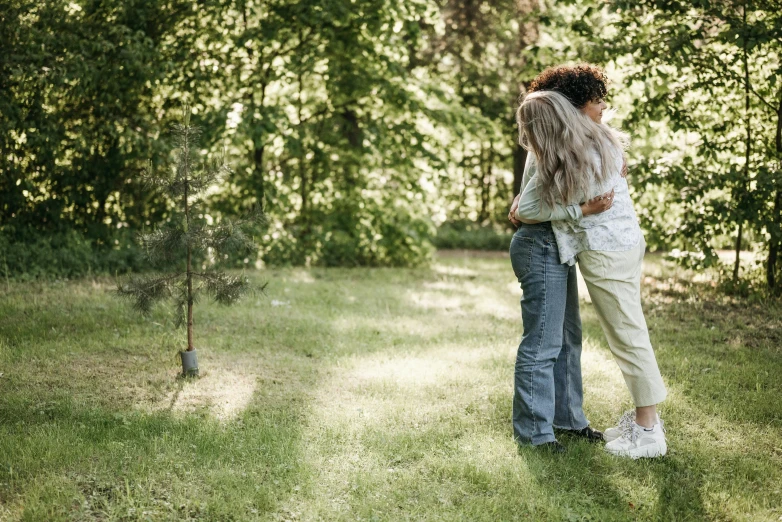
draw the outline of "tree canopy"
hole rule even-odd
[[[651,246],[683,249],[692,263],[711,263],[717,248],[751,247],[765,254],[767,285],[779,288],[782,210],[780,168],[782,154],[781,7],[779,2],[719,2],[475,0],[298,0],[73,0],[3,0],[0,15],[0,239],[8,252],[37,238],[75,234],[90,245],[110,251],[137,244],[135,235],[172,216],[173,203],[162,194],[145,190],[140,176],[148,162],[161,167],[168,159],[168,129],[185,103],[192,107],[192,120],[204,130],[200,153],[206,157],[227,154],[233,169],[209,195],[204,214],[212,218],[239,216],[260,205],[268,218],[267,228],[257,231],[262,261],[271,264],[406,266],[426,262],[432,250],[431,239],[443,222],[508,230],[505,214],[520,181],[525,152],[517,143],[513,111],[530,80],[546,66],[587,61],[604,66],[613,82],[609,101],[618,108],[622,125],[633,134],[629,174]]]

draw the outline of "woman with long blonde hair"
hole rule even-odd
[[[520,142],[529,151],[528,167],[531,173],[518,202],[514,217],[526,223],[551,221],[561,263],[571,266],[578,262],[600,322],[630,392],[636,408],[622,416],[618,426],[605,431],[606,452],[634,458],[663,456],[667,450],[665,435],[656,407],[667,395],[649,337],[641,305],[640,289],[641,265],[646,246],[630,197],[627,183],[623,176],[623,150],[627,142],[626,135],[602,123],[603,99],[593,99],[579,109],[567,97],[557,91],[537,91],[526,95],[517,112]],[[584,216],[579,203],[596,197],[605,202],[606,211]]]
[[[591,427],[584,412],[581,367],[582,336],[576,267],[560,262],[559,252],[551,221],[580,218],[607,209],[608,200],[593,200],[580,205],[571,205],[539,219],[540,224],[521,223],[514,217],[518,195],[508,218],[519,228],[511,241],[510,256],[512,266],[522,289],[521,310],[523,333],[517,351],[514,375],[512,424],[514,437],[519,443],[558,452],[567,451],[557,438],[578,438],[592,442],[603,442],[603,434]],[[588,101],[606,95],[606,82],[601,70],[591,66],[562,66],[545,70],[530,84],[530,91],[557,90],[567,95],[574,105],[587,106]],[[527,158],[521,189],[527,185],[535,170],[534,154],[530,153]]]

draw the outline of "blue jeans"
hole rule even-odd
[[[521,308],[523,325],[523,333],[517,354],[514,379],[513,422],[514,435],[517,441],[538,445],[556,440],[553,427],[578,431],[589,425],[583,411],[583,394],[580,357],[582,332],[579,309],[576,267],[560,264],[557,243],[549,222],[535,225],[522,225],[512,239],[510,250],[511,263],[522,288]]]

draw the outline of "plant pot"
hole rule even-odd
[[[197,359],[197,354],[195,349],[191,351],[181,351],[180,354],[182,365],[182,375],[188,377],[193,377],[199,375],[199,371]]]

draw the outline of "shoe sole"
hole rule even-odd
[[[656,458],[664,456],[667,452],[667,444],[664,442],[659,442],[650,444],[631,450],[625,450],[613,451],[607,447],[605,447],[605,451],[612,455],[622,457],[628,457],[634,460],[641,458]]]

